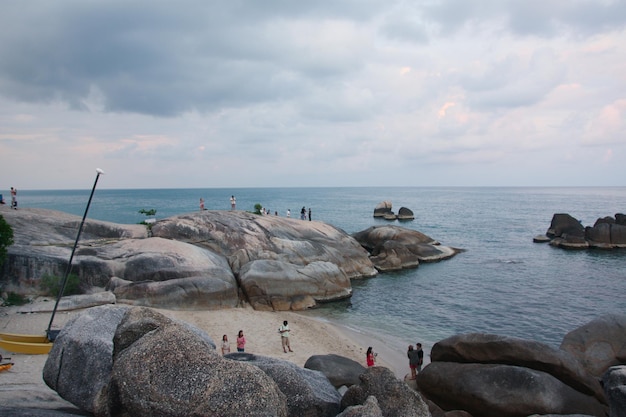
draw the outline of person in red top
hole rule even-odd
[[[243,332],[243,330],[240,330],[238,334],[236,343],[237,345],[237,351],[240,352],[244,352],[245,345],[246,341]]]
[[[368,347],[366,355],[366,358],[367,366],[370,367],[375,365],[375,358],[376,354],[373,352],[372,347]]]

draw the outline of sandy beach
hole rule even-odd
[[[245,352],[287,360],[303,367],[308,358],[314,355],[335,354],[350,358],[365,365],[365,351],[371,345],[378,354],[377,365],[390,368],[402,380],[408,371],[408,362],[403,351],[395,349],[373,336],[312,317],[310,313],[256,311],[249,307],[209,311],[177,311],[156,309],[166,316],[187,322],[203,330],[210,335],[218,346],[225,333],[231,343],[231,351],[236,351],[236,337],[239,330],[243,330],[246,339]],[[0,373],[0,403],[7,406],[24,407],[26,403],[29,407],[51,408],[74,407],[62,399],[42,381],[42,370],[48,355],[23,355],[0,350],[3,357],[10,357],[15,364],[10,370]],[[0,307],[0,333],[45,334],[51,316],[49,312],[24,312],[41,310],[41,303],[48,303],[45,307],[54,305],[53,301],[38,301],[24,307]],[[283,353],[278,329],[284,320],[288,320],[291,331],[291,346],[294,353]],[[52,328],[61,328],[73,315],[80,314],[81,310],[68,311],[57,311]]]

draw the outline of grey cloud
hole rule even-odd
[[[298,16],[304,18],[317,15],[329,18],[367,19],[371,15],[373,2],[356,7],[354,3],[330,2],[205,2],[160,3],[124,2],[89,3],[81,2],[50,2],[34,3],[28,8],[13,8],[0,18],[0,36],[5,40],[0,47],[0,93],[24,101],[64,101],[78,109],[94,87],[100,91],[104,110],[170,116],[192,110],[209,111],[220,107],[239,106],[253,102],[272,101],[296,96],[309,80],[339,76],[358,70],[359,60],[352,45],[346,45],[346,53],[340,55],[328,48],[312,50],[290,41],[291,34],[271,29],[285,17]]]

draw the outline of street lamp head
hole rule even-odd
[[[105,174],[103,170],[99,168],[97,168],[96,171],[98,174]]]

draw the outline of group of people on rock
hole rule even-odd
[[[286,319],[278,329],[281,339],[281,345],[283,349],[284,353],[293,352],[290,345],[290,335],[291,331],[288,324]],[[244,335],[243,330],[239,330],[236,340],[236,346],[237,352],[245,352],[246,339]],[[230,343],[226,334],[224,334],[222,339],[221,348],[222,356],[231,352]]]
[[[230,202],[231,211],[236,209],[236,199],[234,195],[231,195]],[[202,211],[206,210],[205,205],[205,201],[202,197],[198,200],[200,201],[199,206],[200,211]]]
[[[10,191],[11,197],[11,206],[12,208],[17,210],[17,189],[13,187],[12,186]],[[3,197],[1,193],[0,195],[0,204],[5,204],[4,198]]]
[[[408,346],[407,356],[409,360],[409,366],[411,371],[411,375],[410,379],[412,380],[416,379],[417,373],[421,371],[423,363],[424,352],[423,352],[421,343],[416,343],[415,348],[412,344]],[[371,346],[366,350],[366,363],[368,367],[375,366],[376,361],[377,353],[374,352]]]

